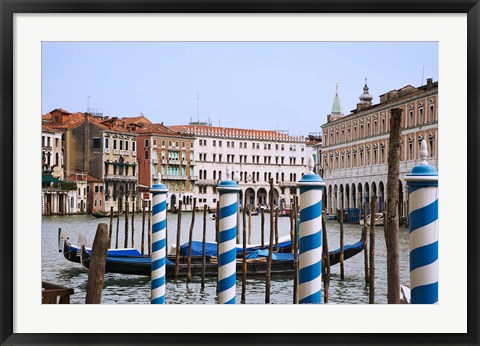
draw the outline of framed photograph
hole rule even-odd
[[[479,37],[479,1],[390,2],[386,1],[278,1],[96,2],[46,1],[27,2],[2,0],[1,82],[3,159],[0,243],[2,247],[1,345],[32,344],[269,344],[478,344],[478,199]],[[398,183],[392,183],[388,166],[399,164]],[[398,195],[395,207],[388,203],[388,190]],[[398,262],[390,248],[398,246]]]

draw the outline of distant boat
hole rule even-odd
[[[214,213],[210,216],[210,220],[216,220],[216,214]]]
[[[375,225],[378,226],[383,226],[384,224],[384,220],[383,213],[376,213],[375,216]],[[371,214],[367,216],[367,225],[370,226],[371,224]],[[360,221],[360,225],[364,226],[364,220],[363,217]]]
[[[92,212],[91,215],[97,218],[101,218],[110,217],[110,213],[108,212]],[[114,212],[113,215],[115,217],[122,214],[123,212],[121,211],[119,212]]]
[[[335,214],[326,214],[326,220],[337,220],[338,218],[339,217]]]

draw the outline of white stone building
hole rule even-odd
[[[202,209],[205,204],[210,208],[215,208],[218,197],[216,187],[220,181],[226,179],[227,166],[241,178],[239,184],[241,188],[240,197],[245,196],[248,205],[253,208],[269,204],[268,194],[270,177],[274,179],[274,204],[283,209],[289,209],[293,201],[293,197],[297,191],[296,183],[306,171],[308,156],[312,151],[312,147],[307,148],[306,139],[302,136],[291,136],[285,133],[273,131],[217,127],[204,123],[191,123],[187,125],[170,126],[172,129],[178,132],[195,136],[195,175],[198,179],[195,185],[195,194],[197,198],[197,206]]]
[[[328,122],[322,126],[321,166],[323,178],[326,184],[326,204],[327,212],[333,213],[342,208],[360,209],[366,201],[370,202],[370,197],[374,194],[378,196],[378,211],[385,211],[388,165],[388,153],[390,122],[390,110],[394,108],[402,109],[401,136],[402,143],[400,163],[399,216],[404,218],[408,217],[408,195],[405,177],[418,162],[421,139],[426,139],[429,154],[427,161],[438,169],[438,83],[427,78],[427,84],[419,87],[407,86],[380,95],[380,103],[372,104],[372,97],[366,84],[356,109],[346,116],[342,112],[337,93]]]

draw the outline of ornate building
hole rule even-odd
[[[197,197],[197,204],[201,209],[205,205],[211,208],[215,208],[218,196],[216,189],[219,181],[226,178],[226,170],[229,166],[239,178],[240,193],[241,197],[245,196],[248,205],[252,207],[268,204],[269,179],[274,178],[274,204],[282,208],[290,208],[296,189],[296,183],[305,171],[307,157],[313,149],[313,146],[308,147],[305,138],[301,136],[289,136],[288,134],[275,131],[256,130],[218,127],[203,123],[191,123],[187,125],[170,126],[170,128],[185,135],[195,135],[195,169],[194,173],[198,178],[195,188],[195,193]]]
[[[398,108],[402,109],[401,136],[402,143],[400,169],[400,193],[399,216],[405,218],[408,214],[408,195],[404,178],[411,170],[419,158],[420,143],[423,138],[427,141],[429,155],[428,162],[438,168],[438,83],[427,78],[427,84],[419,87],[407,86],[380,95],[380,103],[374,104],[366,81],[356,109],[346,116],[342,113],[338,97],[338,87],[331,114],[327,116],[328,122],[321,126],[323,137],[321,149],[321,161],[323,178],[326,183],[326,200],[327,212],[334,213],[341,208],[361,208],[373,193],[378,196],[378,208],[380,212],[385,209],[387,174],[387,166],[390,124],[389,120],[391,108]]]

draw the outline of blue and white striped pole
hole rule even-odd
[[[166,195],[168,191],[167,187],[162,184],[154,184],[151,189],[153,196],[152,221],[152,240],[151,263],[151,304],[164,304],[165,302],[166,265]]]
[[[230,168],[227,168],[227,180],[221,182],[217,188],[219,192],[219,208],[218,215],[219,219],[218,274],[218,300],[220,304],[235,304],[236,284],[236,237],[237,221],[238,193],[240,188],[236,182],[231,179],[231,175]]]
[[[409,199],[410,261],[411,304],[438,304],[438,284],[439,274],[438,251],[438,174],[434,166],[428,164],[426,160],[428,155],[426,142],[422,139],[420,154],[421,163],[413,168],[411,172],[405,179],[408,185]]]
[[[300,223],[299,246],[299,303],[321,303],[322,265],[322,196],[325,185],[321,177],[313,173],[313,159],[311,156],[308,161],[309,172],[305,174],[297,184],[300,189]]]

